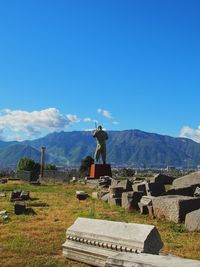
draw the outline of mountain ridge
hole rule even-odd
[[[143,167],[164,167],[169,166],[182,167],[195,166],[200,165],[200,144],[188,138],[176,137],[172,137],[168,135],[162,135],[155,133],[149,133],[137,129],[133,130],[113,131],[108,131],[109,138],[107,142],[107,161],[113,165],[118,166]],[[38,161],[41,147],[46,146],[46,161],[59,165],[72,166],[79,166],[81,159],[88,155],[93,157],[96,145],[96,140],[92,137],[92,133],[88,131],[78,131],[66,132],[62,131],[51,133],[38,139],[25,141],[7,145],[0,142],[0,161],[5,166],[6,162],[12,162],[16,164],[17,160],[28,154],[28,150],[31,150],[33,159]],[[27,146],[25,151],[19,145]],[[15,156],[14,160],[12,160],[14,154]],[[21,148],[19,153],[18,148]]]

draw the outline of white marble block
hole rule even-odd
[[[116,252],[122,252],[130,254],[133,253],[143,253],[158,254],[163,245],[158,231],[155,226],[151,225],[128,223],[94,219],[78,218],[72,226],[67,229],[67,239],[63,246],[63,255],[68,258],[96,266],[105,266],[107,258],[116,254]]]

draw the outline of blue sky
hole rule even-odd
[[[50,132],[63,130],[67,131],[92,129],[96,120],[108,130],[140,129],[144,131],[170,135],[175,137],[182,136],[188,137],[200,142],[200,15],[200,2],[196,0],[170,0],[166,1],[154,0],[53,0],[0,1],[0,138],[4,140],[13,140],[34,139]]]

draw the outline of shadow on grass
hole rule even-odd
[[[38,198],[34,198],[30,197],[29,200],[32,201],[36,201],[40,199]]]
[[[28,215],[37,215],[37,213],[31,208],[26,208],[25,213],[23,214]]]

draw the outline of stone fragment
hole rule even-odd
[[[197,186],[194,193],[194,197],[200,197],[200,187]]]
[[[6,210],[2,210],[1,212],[0,210],[0,217],[4,220],[10,219],[9,218],[7,214],[7,211]]]
[[[200,198],[196,198],[184,196],[176,195],[171,195],[167,196],[163,196],[152,198],[154,214],[156,218],[165,218],[166,220],[176,222],[176,223],[183,222],[185,219],[186,214],[192,211],[200,208]]]
[[[119,180],[115,179],[112,179],[111,186],[112,187],[122,187],[123,189],[123,191],[132,191],[132,182],[128,179]]]
[[[127,210],[138,210],[139,208],[138,204],[140,201],[143,195],[143,192],[140,191],[136,192],[131,191],[129,192],[123,192],[122,195],[122,207],[126,209]]]
[[[170,255],[165,255],[167,256],[161,255],[153,255],[142,253],[138,254],[134,253],[116,253],[115,255],[108,257],[107,261],[106,262],[105,267],[184,267],[199,267],[200,265],[200,261],[187,259],[182,258]]]
[[[142,197],[139,203],[138,204],[140,209],[140,213],[143,214],[149,214],[152,218],[153,216],[153,210],[152,203],[152,199],[156,197],[150,196],[142,196]]]
[[[17,200],[15,199],[20,199],[20,196],[22,191],[20,190],[15,190],[11,192],[10,200],[11,202]]]
[[[26,206],[24,201],[15,201],[14,204],[14,213],[17,215],[24,214],[26,209]]]
[[[5,192],[1,192],[3,193],[0,193],[0,197],[6,197],[6,193]]]
[[[160,183],[153,183],[149,182],[151,183],[147,183],[145,184],[146,190],[146,194],[152,196],[160,196],[165,193],[165,188],[164,184]]]
[[[83,191],[76,191],[76,195],[77,199],[81,200],[85,200],[88,196],[88,194]]]
[[[98,192],[92,192],[92,199],[98,199]]]
[[[172,184],[175,179],[174,177],[168,176],[164,174],[160,173],[156,174],[152,179],[151,177],[150,181],[156,183],[168,184]]]
[[[102,201],[108,202],[109,194],[110,193],[107,193],[100,198]]]
[[[78,218],[72,226],[67,229],[67,239],[63,246],[63,255],[68,258],[86,263],[95,266],[105,266],[108,257],[113,256],[117,253],[124,251],[128,257],[128,255],[142,252],[145,253],[158,254],[163,245],[158,232],[155,226],[151,225],[137,224],[103,220],[82,218]]]
[[[141,201],[140,199],[140,203],[142,203],[144,205],[148,206],[152,206],[152,200],[156,197],[150,196],[142,196]]]
[[[30,198],[30,192],[28,191],[22,191],[20,195],[20,198],[23,200],[29,200]]]
[[[193,211],[187,214],[185,220],[185,226],[188,231],[200,231],[200,209]]]

